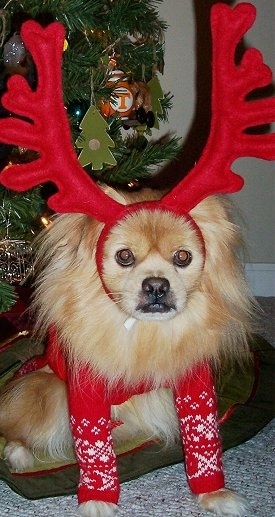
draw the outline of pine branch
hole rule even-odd
[[[121,68],[134,77],[140,77],[146,82],[152,78],[153,71],[155,67],[161,69],[163,68],[164,54],[163,45],[152,40],[145,41],[142,45],[134,45],[127,37],[122,41],[120,62]]]
[[[128,33],[133,35],[140,34],[150,38],[158,40],[162,31],[166,31],[167,25],[159,19],[157,10],[153,7],[158,1],[130,0],[120,0],[111,3],[107,4],[105,4],[107,8],[104,14],[104,18],[106,21],[105,26],[106,30],[111,30],[113,34],[118,37]]]
[[[84,37],[75,44],[69,44],[68,50],[64,53],[63,62],[63,83],[64,87],[63,91],[65,104],[69,103],[76,99],[81,100],[90,100],[91,96],[91,67],[98,67],[98,63],[101,57],[102,50],[101,46],[97,43],[89,45]],[[81,82],[79,79],[81,76]]]
[[[154,171],[156,167],[161,165],[163,162],[172,160],[178,155],[180,148],[180,139],[175,137],[166,142],[148,143],[145,137],[134,138],[130,137],[126,140],[125,147],[125,151],[118,161],[117,166],[110,169],[106,168],[102,171],[100,171],[100,178],[107,183],[113,185],[124,185],[132,180],[133,178],[141,180],[146,179]],[[93,172],[97,174],[95,170]]]
[[[162,113],[158,113],[157,115],[159,120],[166,122],[169,120],[168,114],[171,109],[173,104],[172,101],[173,95],[171,93],[165,94],[164,93],[164,98],[159,100],[162,108]]]
[[[0,313],[4,312],[8,312],[15,303],[17,299],[17,295],[15,289],[12,285],[10,285],[5,282],[0,280]],[[1,269],[0,271],[0,277],[1,275]]]
[[[20,2],[15,1],[8,4],[8,8],[12,15],[16,13],[26,13],[31,17],[37,19],[49,19],[49,15],[53,18],[65,24],[70,32],[86,29],[101,28],[112,33],[113,37],[128,33],[133,35],[138,33],[147,37],[158,38],[161,31],[166,30],[167,26],[164,22],[159,20],[158,13],[154,6],[162,0],[116,0],[112,2],[105,0],[62,0],[46,0],[42,2],[39,0],[20,0]],[[3,2],[2,9],[8,2]]]
[[[22,0],[19,2],[15,1],[10,3],[8,7],[12,15],[16,13],[26,13],[31,17],[40,21],[52,19],[55,19],[62,22],[67,26],[69,31],[82,30],[88,27],[95,27],[98,19],[98,15],[102,12],[102,0],[80,0],[63,0],[61,3],[60,0],[46,0],[42,2],[39,0]]]
[[[41,198],[39,189],[34,189],[23,194],[13,193],[0,186],[0,239],[4,238],[8,232],[11,238],[25,237],[28,240],[32,240],[34,235],[40,227],[39,222],[39,216],[42,215],[44,204]]]

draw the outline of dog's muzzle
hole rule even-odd
[[[144,313],[166,313],[176,309],[174,298],[170,288],[170,283],[166,278],[158,277],[148,277],[143,280],[140,294],[139,298],[139,302],[136,310],[140,311]]]

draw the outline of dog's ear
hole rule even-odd
[[[245,280],[242,263],[243,239],[239,226],[232,221],[232,206],[230,200],[224,196],[211,196],[200,203],[193,209],[191,213],[194,220],[199,227],[202,234],[205,245],[205,260],[203,273],[201,277],[201,289],[211,294],[216,303],[216,307],[226,307],[231,304],[233,311],[240,311],[240,314],[244,314],[243,309],[247,304],[250,299],[250,294],[249,289]]]
[[[229,198],[224,196],[210,196],[196,205],[190,213],[193,219],[199,227],[202,234],[206,249],[206,254],[213,257],[221,252],[220,246],[224,245],[230,247],[230,249],[237,248],[241,245],[238,226],[233,223],[232,210],[232,204]]]
[[[58,215],[53,221],[50,230],[46,229],[38,235],[35,242],[37,248],[35,269],[40,272],[51,263],[54,271],[57,267],[64,270],[75,268],[85,257],[92,265],[94,262],[95,252],[98,239],[103,227],[102,223],[82,214],[66,214]]]

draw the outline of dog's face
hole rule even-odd
[[[173,318],[184,310],[188,295],[198,284],[204,263],[204,254],[202,241],[194,225],[183,216],[179,217],[171,213],[160,210],[151,211],[141,210],[129,215],[112,229],[104,245],[103,267],[103,280],[112,298],[126,314],[133,318],[141,320],[165,320]]]

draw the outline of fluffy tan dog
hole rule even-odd
[[[238,356],[242,361],[246,356],[252,304],[239,259],[241,240],[239,229],[231,220],[229,203],[226,198],[212,196],[197,205],[191,214],[203,237],[205,247],[196,227],[185,217],[162,211],[142,211],[130,214],[112,229],[105,243],[103,261],[103,279],[108,297],[99,278],[95,257],[95,247],[102,225],[89,217],[79,214],[58,216],[49,229],[45,231],[40,239],[37,266],[40,270],[37,279],[34,306],[37,318],[37,328],[43,336],[51,324],[55,325],[65,351],[75,372],[83,363],[105,378],[110,390],[119,383],[129,386],[147,383],[155,389],[143,395],[135,395],[123,404],[112,406],[112,417],[125,423],[112,431],[115,444],[142,433],[149,438],[163,438],[169,443],[179,439],[179,425],[170,389],[161,387],[168,385],[172,388],[178,378],[199,362],[208,361],[215,367],[223,360]],[[65,457],[67,447],[73,443],[70,428],[65,382],[61,381],[48,366],[13,380],[0,397],[0,433],[6,436],[5,459],[14,469],[21,470],[32,465],[35,455],[43,451],[55,458]],[[220,515],[241,516],[245,511],[245,504],[240,497],[225,488],[198,496],[201,506]],[[117,505],[103,501],[85,501],[79,506],[83,516],[105,517],[114,515]],[[120,202],[127,203],[142,199],[155,199],[159,194],[146,190],[131,196],[108,192]]]
[[[21,145],[37,152],[40,157],[29,164],[14,164],[1,172],[0,181],[7,188],[22,191],[49,181],[56,185],[58,191],[47,200],[50,208],[59,213],[68,214],[57,217],[51,228],[41,237],[37,263],[38,272],[34,305],[37,317],[37,331],[50,336],[44,357],[29,362],[5,390],[0,399],[0,431],[7,439],[5,458],[12,467],[19,470],[32,465],[34,456],[41,451],[58,458],[64,456],[68,445],[73,444],[80,469],[78,496],[82,515],[90,517],[112,517],[117,509],[119,487],[113,441],[119,442],[141,433],[151,439],[163,438],[168,443],[182,436],[188,482],[203,508],[224,516],[242,516],[246,510],[242,499],[224,488],[216,400],[211,368],[218,368],[220,362],[234,357],[243,360],[248,353],[247,341],[253,304],[246,285],[238,255],[241,240],[238,228],[233,224],[227,199],[212,196],[240,191],[243,179],[231,170],[231,165],[240,157],[246,156],[274,160],[274,134],[253,132],[255,127],[264,127],[274,121],[275,107],[274,98],[259,99],[251,93],[272,83],[272,74],[257,49],[248,49],[237,64],[235,51],[246,31],[253,25],[256,14],[254,7],[244,2],[232,9],[223,3],[218,3],[211,9],[212,53],[212,88],[210,132],[203,153],[191,171],[159,202],[151,202],[152,196],[147,192],[127,199],[121,194],[108,192],[116,201],[109,199],[83,170],[72,146],[71,130],[64,107],[61,66],[65,34],[64,27],[56,21],[45,28],[31,20],[22,25],[22,37],[35,62],[38,79],[35,92],[20,78],[12,77],[1,100],[5,108],[14,115],[0,122],[0,138],[3,143]],[[130,207],[122,206],[142,200],[150,200]]]

